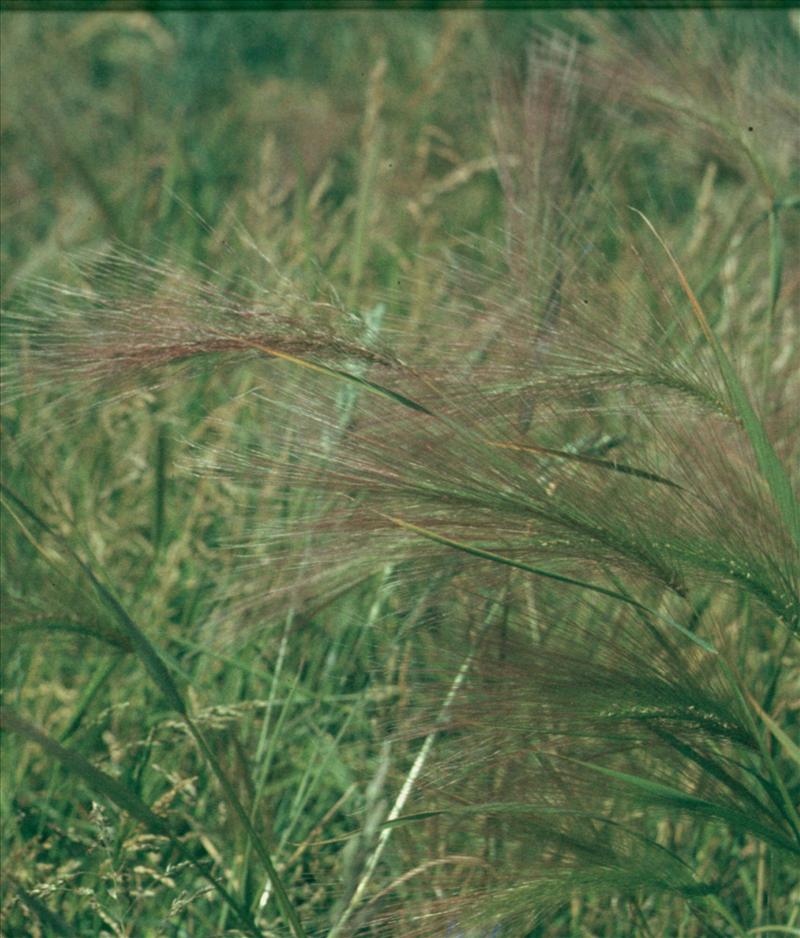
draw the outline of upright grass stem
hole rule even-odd
[[[369,857],[353,893],[341,916],[329,933],[327,938],[341,938],[344,929],[356,911],[361,902],[387,846],[393,830],[393,824],[400,816],[425,766],[435,742],[439,729],[434,729],[426,736],[422,745],[385,820],[376,845]],[[461,664],[441,706],[436,722],[440,727],[444,724],[458,692],[466,679],[482,639],[493,626],[497,609],[502,607],[503,599],[499,598],[493,605],[474,641],[467,655]]]

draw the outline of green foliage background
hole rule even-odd
[[[362,876],[389,807],[420,745],[408,732],[386,744],[387,730],[400,728],[418,701],[409,673],[426,668],[458,670],[438,641],[440,609],[428,629],[408,627],[415,600],[426,597],[424,580],[398,598],[377,547],[370,574],[303,605],[251,598],[284,587],[281,547],[268,539],[241,553],[261,523],[279,523],[314,553],[313,539],[297,523],[322,496],[265,472],[263,485],[196,473],[189,465],[192,447],[211,444],[237,454],[279,439],[279,430],[249,407],[246,392],[261,385],[290,387],[303,376],[247,360],[220,370],[203,366],[189,382],[164,384],[80,413],[51,410],[48,388],[13,399],[3,415],[4,482],[50,526],[53,539],[12,500],[2,533],[6,621],[2,660],[5,703],[117,780],[160,815],[256,917],[264,934],[284,934],[273,900],[257,911],[265,880],[251,845],[184,726],[145,674],[129,640],[60,544],[65,541],[114,591],[163,656],[279,868],[286,889],[310,932],[327,935]],[[533,31],[565,29],[587,44],[611,35],[634,50],[648,13],[462,10],[99,13],[2,13],[2,302],[10,311],[25,303],[25,284],[33,278],[70,279],[70,254],[120,241],[167,265],[212,272],[220,291],[248,276],[260,286],[287,276],[312,301],[335,295],[359,317],[379,316],[381,301],[425,338],[447,319],[442,259],[447,252],[488,263],[508,215],[494,159],[492,78],[523,69]],[[30,738],[8,731],[3,737],[3,935],[234,935],[241,924],[170,840],[153,833]],[[767,216],[777,203],[785,266],[780,311],[789,320],[796,302],[797,164],[767,192],[749,167],[715,146],[712,134],[669,132],[657,114],[635,110],[612,130],[589,111],[583,117],[598,133],[584,142],[583,172],[615,162],[606,197],[622,213],[605,235],[610,257],[629,239],[638,222],[622,215],[630,204],[646,213],[685,263],[689,280],[715,310],[729,274],[746,293],[753,269],[769,270]],[[636,900],[593,896],[578,878],[562,882],[562,900],[528,930],[496,933],[540,936],[732,934],[730,919],[756,935],[773,922],[796,934],[798,890],[791,863],[742,834],[679,820],[664,835],[719,884],[723,909],[692,918],[684,900],[640,891]],[[693,14],[693,28],[731,56],[730,70],[797,58],[797,20],[779,10]],[[797,652],[747,607],[726,614],[741,632],[740,665],[762,689],[781,671],[781,725],[797,738]],[[720,324],[760,398],[763,319]],[[411,847],[400,830],[379,877],[402,900]],[[760,245],[733,270],[731,244],[752,222]],[[768,165],[772,148],[755,113],[741,129]],[[679,34],[681,16],[662,13],[661,28]],[[437,831],[425,828],[431,862],[438,853]],[[796,452],[796,425],[780,454]],[[372,935],[366,916],[350,924]],[[691,77],[696,63],[676,56]]]

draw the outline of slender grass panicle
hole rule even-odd
[[[3,503],[26,546],[9,597],[9,617],[21,636],[52,627],[89,636],[139,661],[178,731],[195,742],[194,773],[209,770],[225,801],[215,828],[239,846],[229,863],[201,827],[185,831],[146,799],[143,752],[118,757],[114,778],[65,745],[19,714],[33,701],[23,693],[3,723],[162,840],[164,854],[193,866],[245,934],[514,938],[573,934],[735,936],[797,932],[800,795],[798,644],[800,637],[800,515],[798,508],[800,369],[797,250],[796,74],[732,14],[712,29],[711,11],[634,17],[638,28],[609,14],[578,15],[573,33],[541,33],[517,70],[497,73],[491,124],[505,218],[501,233],[452,239],[397,289],[365,290],[371,204],[379,185],[386,59],[372,69],[360,142],[365,161],[353,210],[353,250],[341,293],[300,264],[286,274],[263,252],[250,276],[154,257],[114,244],[78,258],[67,275],[17,292],[7,309],[7,409],[22,467],[58,420],[71,427],[109,412],[125,420],[141,405],[160,420],[154,518],[139,527],[152,558],[141,578],[97,535],[84,538],[60,486],[7,483]],[[189,664],[200,653],[212,655],[211,688],[226,664],[244,675],[224,719],[248,721],[244,743],[197,700]],[[191,493],[180,522],[198,541],[166,534],[169,453],[177,452],[174,474]],[[216,583],[203,582],[203,557],[221,543],[234,547]],[[695,182],[660,189],[661,162]],[[236,254],[257,247],[242,224]],[[247,711],[250,680],[263,694]],[[122,562],[131,582],[113,585]],[[319,740],[307,760],[300,740]]]

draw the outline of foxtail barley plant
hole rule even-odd
[[[95,689],[58,734],[40,725],[47,714],[18,673],[2,722],[29,760],[69,774],[118,815],[110,839],[117,876],[163,876],[137,896],[175,889],[169,934],[381,936],[800,935],[800,777],[798,640],[800,636],[798,185],[797,35],[781,46],[758,17],[683,15],[576,15],[572,32],[534,36],[522,68],[496,67],[491,124],[495,156],[453,171],[410,214],[492,166],[505,209],[502,232],[454,238],[400,287],[368,297],[363,282],[377,182],[386,61],[369,74],[351,251],[337,284],[312,265],[283,265],[234,220],[227,236],[254,259],[248,275],[108,243],[72,258],[59,276],[16,289],[6,312],[8,422],[16,433],[3,492],[8,546],[7,618],[15,643],[59,629],[105,645],[111,655],[98,689],[123,658],[157,693],[156,714],[102,766],[88,756]],[[94,457],[77,442],[90,421],[104,426],[111,447],[130,419],[155,427],[153,509],[140,521],[152,558],[145,570],[74,517],[53,472],[36,464],[56,427],[77,445],[59,449],[65,470]],[[13,903],[44,933],[73,934],[66,895],[78,871],[64,866],[51,888],[14,872]],[[200,540],[183,545],[165,529],[176,477],[194,492],[179,523]],[[226,660],[242,674],[235,697],[211,699],[218,671]],[[116,935],[141,933],[96,898],[84,900]],[[670,203],[653,180],[681,168],[691,180]],[[216,582],[199,582],[212,543],[227,557]],[[211,654],[203,700],[194,689],[190,661]],[[197,628],[188,635],[168,598],[178,590]],[[166,767],[167,747],[186,741],[182,766]],[[179,928],[201,902],[211,909],[187,931]],[[90,484],[104,486],[99,457]]]

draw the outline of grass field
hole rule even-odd
[[[2,265],[3,345],[2,936],[268,936],[510,938],[800,935],[800,511],[800,252],[800,20],[794,11],[767,8],[733,11],[486,10],[2,13]]]

